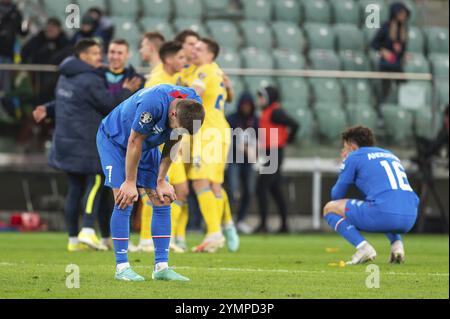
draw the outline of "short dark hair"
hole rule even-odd
[[[93,46],[96,46],[101,47],[100,43],[97,41],[91,38],[85,38],[80,40],[75,44],[74,53],[77,58],[79,58],[80,54],[87,51],[87,50]]]
[[[193,36],[197,38],[198,39],[200,39],[200,37],[198,33],[190,29],[186,29],[177,34],[174,40],[183,44],[188,36]]]
[[[112,44],[123,45],[127,47],[129,50],[129,42],[127,40],[123,39],[114,39],[109,43]]]
[[[220,47],[218,43],[214,40],[210,38],[202,38],[201,41],[206,44],[209,51],[209,52],[213,53],[214,57],[214,61],[217,58],[220,52]]]
[[[205,116],[205,111],[202,105],[198,102],[194,100],[190,99],[183,99],[178,102],[177,107],[178,118],[180,126],[188,131],[190,135],[196,134],[197,130],[195,130],[194,121],[200,121],[201,124],[203,124]]]
[[[177,54],[181,49],[182,51],[182,44],[178,42],[174,41],[167,41],[169,42],[165,42],[161,47],[159,51],[159,55],[162,62],[165,62],[166,58],[173,55]]]
[[[165,39],[164,35],[157,31],[153,31],[151,32],[147,32],[144,34],[143,39],[146,39],[154,44],[157,49],[159,50],[159,49],[165,41]]]
[[[61,22],[57,17],[52,17],[48,18],[48,19],[46,23],[46,25],[53,25],[59,28],[61,28],[62,27]]]
[[[355,143],[356,144],[360,147],[370,147],[375,145],[375,138],[373,133],[371,129],[370,128],[359,125],[358,126],[354,126],[347,129],[342,133],[342,140],[345,142]]]

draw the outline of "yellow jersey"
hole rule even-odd
[[[197,67],[195,65],[191,64],[190,65],[186,65],[178,74],[180,82],[179,85],[188,87],[190,86],[189,83],[192,83],[194,79],[195,73]]]
[[[178,73],[173,75],[168,74],[164,69],[162,63],[159,64],[153,68],[145,84],[145,88],[147,88],[160,84],[170,84],[174,85],[178,84],[179,80],[179,75]]]

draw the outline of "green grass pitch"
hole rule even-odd
[[[225,248],[215,254],[171,254],[170,263],[182,274],[191,278],[190,283],[151,281],[153,254],[143,253],[130,254],[130,261],[136,271],[146,278],[145,283],[118,282],[114,280],[114,256],[112,252],[97,252],[91,251],[70,253],[65,250],[66,235],[61,233],[36,233],[32,234],[4,233],[0,236],[0,299],[9,298],[198,298],[364,298],[449,298],[449,235],[405,235],[407,262],[402,265],[391,265],[387,263],[389,248],[388,240],[383,235],[370,235],[366,237],[378,251],[376,263],[380,270],[380,288],[366,288],[366,265],[340,267],[335,265],[341,260],[348,260],[354,249],[336,234],[301,234],[285,236],[243,236],[239,253],[229,253]],[[66,288],[67,264],[77,264],[80,270],[80,287],[72,289]],[[202,240],[200,235],[194,234],[188,237],[190,246]]]

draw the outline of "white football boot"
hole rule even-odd
[[[374,248],[367,242],[360,247],[352,257],[351,261],[349,261],[345,264],[349,265],[353,265],[365,263],[371,261],[373,261],[376,257],[376,252]]]
[[[391,246],[391,252],[390,256],[389,263],[393,263],[400,264],[404,263],[405,259],[405,254],[404,247],[402,241],[398,240],[394,242],[393,242]]]

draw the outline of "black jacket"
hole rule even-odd
[[[17,35],[26,35],[26,31],[22,30],[22,16],[20,12],[17,8],[15,4],[8,5],[4,5],[0,4],[0,56],[6,56],[12,60],[14,57],[14,48],[16,40]]]
[[[56,100],[47,107],[54,107],[55,113],[55,128],[49,162],[50,166],[68,172],[90,174],[101,172],[100,164],[96,144],[96,133],[102,119],[118,104],[132,94],[129,90],[123,89],[115,96],[109,93],[103,71],[95,68],[74,57],[69,57],[60,65],[59,70],[61,74],[55,92]]]
[[[21,51],[22,61],[23,63],[42,64],[53,64],[57,65],[61,63],[67,56],[68,48],[70,44],[69,40],[64,32],[61,32],[59,36],[55,39],[48,39],[46,36],[44,31],[41,31],[26,42]]]

